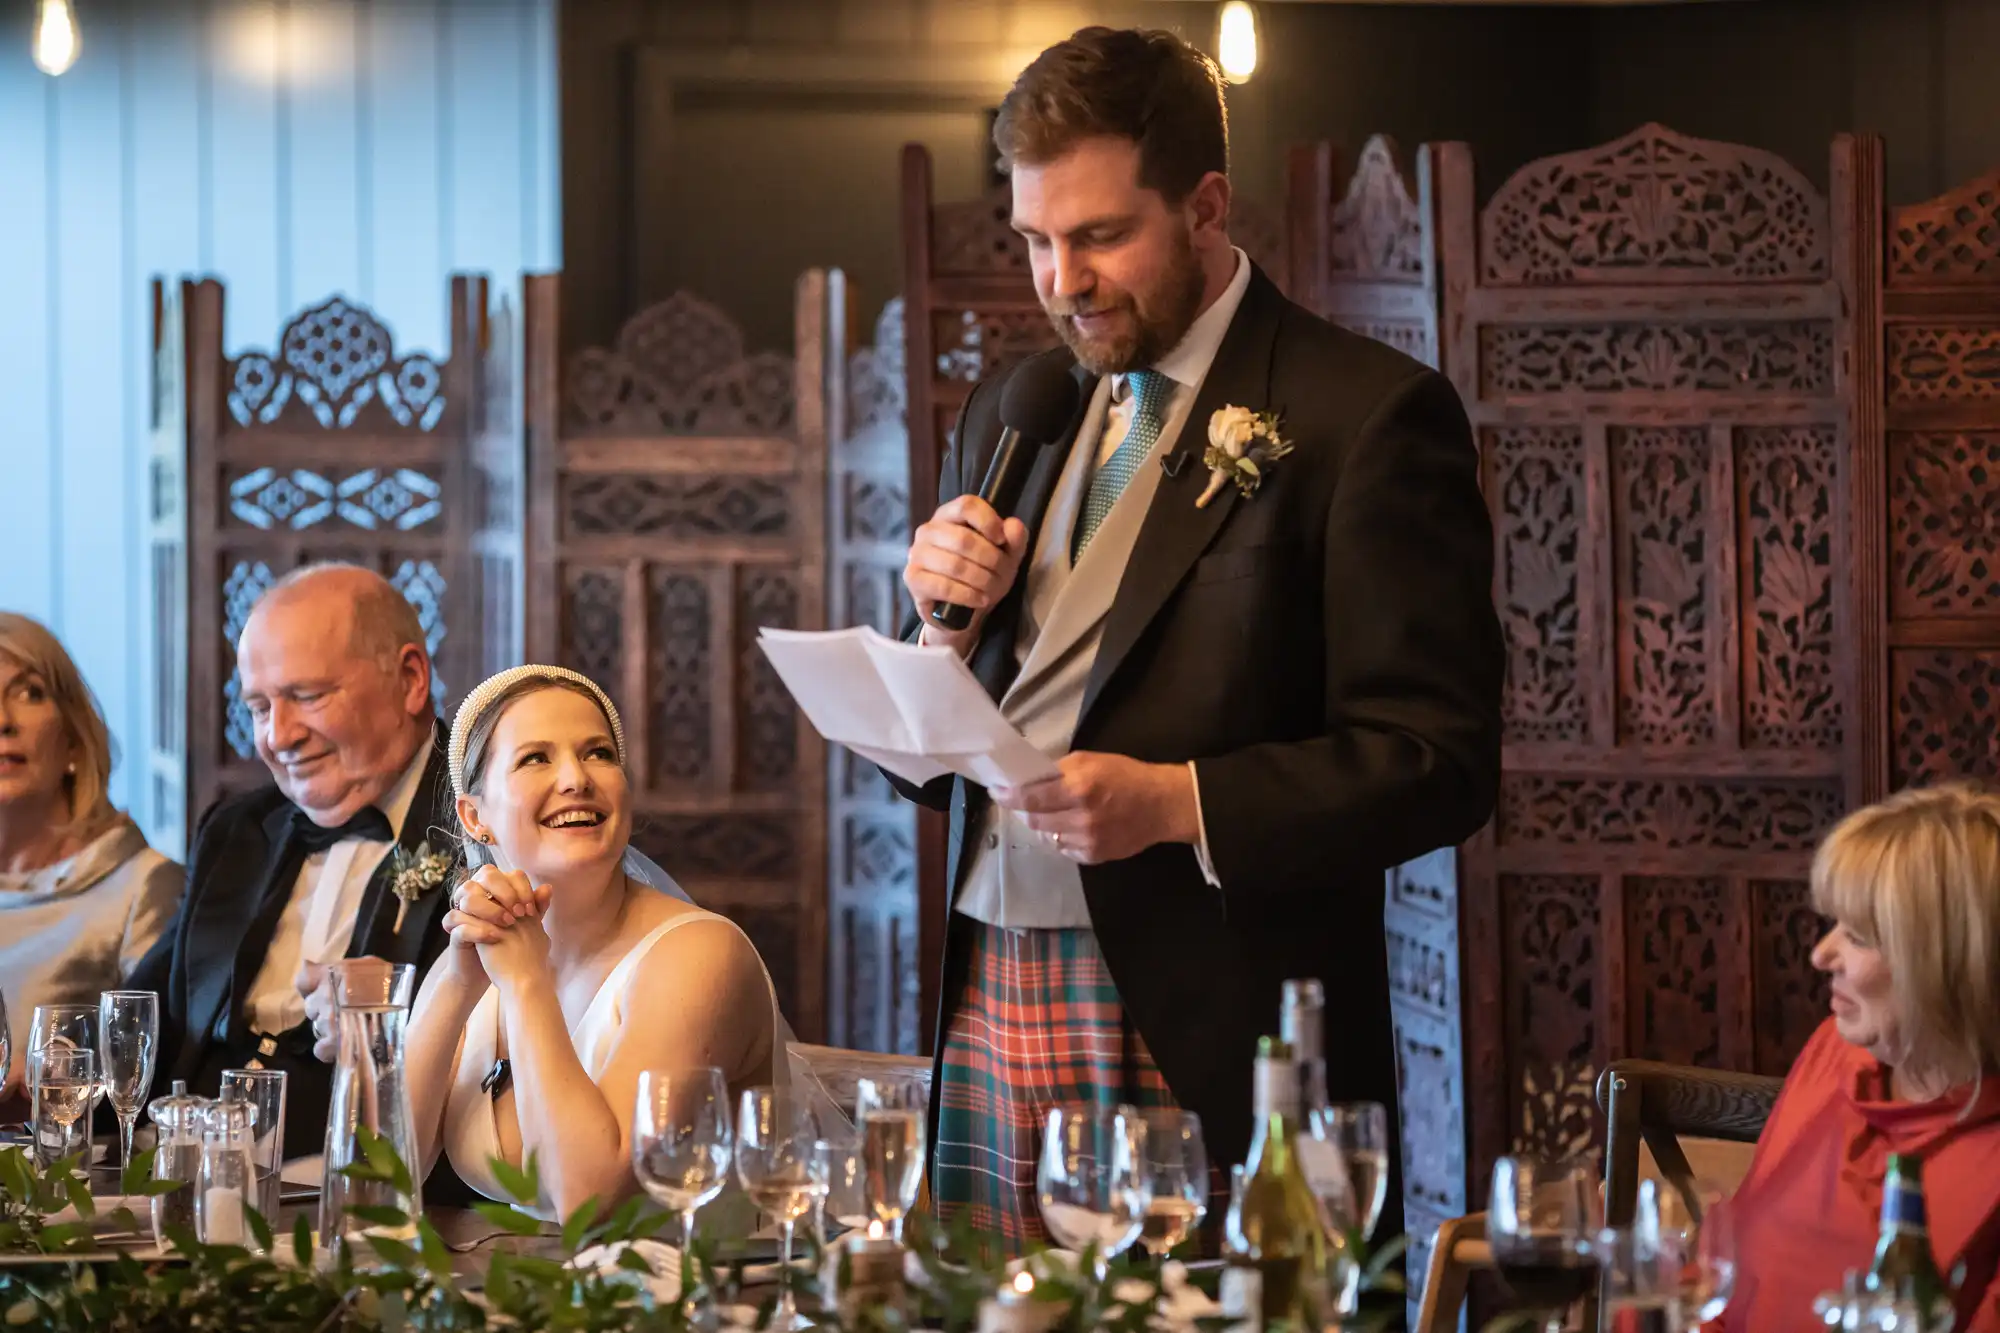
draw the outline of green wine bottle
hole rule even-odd
[[[1891,1154],[1888,1159],[1883,1195],[1879,1236],[1873,1263],[1865,1283],[1868,1291],[1893,1297],[1907,1293],[1919,1305],[1926,1329],[1947,1328],[1952,1309],[1949,1293],[1936,1266],[1928,1234],[1919,1155]]]
[[[1280,1039],[1260,1037],[1255,1067],[1253,1137],[1240,1191],[1232,1200],[1226,1219],[1221,1304],[1240,1332],[1259,1333],[1275,1324],[1302,1329],[1319,1329],[1325,1305],[1326,1243],[1316,1203],[1298,1159],[1295,1141],[1300,1121],[1300,1077],[1292,1049]]]

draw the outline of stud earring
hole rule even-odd
[[[70,762],[67,766],[66,772],[67,776],[74,777],[76,773],[76,766],[74,762]]]

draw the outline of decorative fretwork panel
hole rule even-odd
[[[1830,276],[1831,236],[1827,202],[1797,170],[1767,152],[1683,136],[1655,123],[1600,147],[1540,160],[1515,173],[1490,200],[1480,222],[1481,283],[1558,285],[1720,282],[1821,281]]]
[[[1838,782],[1779,778],[1715,780],[1565,776],[1509,770],[1503,773],[1494,822],[1501,844],[1553,844],[1579,847],[1626,846],[1703,851],[1770,851],[1808,853],[1844,809]]]
[[[1713,740],[1716,720],[1709,702],[1709,633],[1706,615],[1711,545],[1706,526],[1708,466],[1707,434],[1699,429],[1616,429],[1611,440],[1619,678],[1619,738],[1645,745],[1697,745]]]
[[[1327,263],[1333,274],[1371,280],[1422,284],[1427,270],[1428,243],[1421,208],[1409,189],[1396,162],[1393,142],[1380,134],[1366,141],[1345,193],[1330,207]]]
[[[1554,325],[1488,325],[1479,330],[1480,384],[1484,394],[1507,396],[1585,393],[1826,394],[1833,384],[1833,337],[1830,323],[1791,321],[1778,323],[1605,323]]]
[[[565,380],[564,425],[579,434],[755,436],[789,433],[795,427],[795,371],[792,359],[776,352],[746,354],[737,325],[713,305],[683,291],[629,319],[612,349],[585,349],[570,362]]]
[[[1596,1116],[1593,1091],[1599,1057],[1600,917],[1600,883],[1596,877],[1581,875],[1503,876],[1499,885],[1508,1053],[1509,1140],[1515,1149],[1559,1158],[1587,1150],[1593,1141]]]
[[[1927,785],[1960,777],[2000,782],[2000,649],[1977,650],[1939,648],[1896,651],[1891,660],[1892,776],[1894,787]]]
[[[1991,614],[2000,610],[2000,431],[1988,433],[1895,433],[1888,439],[1889,596],[1892,615],[1917,617]]]
[[[1055,346],[1059,339],[1040,308],[984,313],[972,309],[938,312],[933,318],[937,378],[970,385],[1033,354]]]
[[[225,476],[231,520],[259,530],[286,528],[297,532],[326,522],[371,531],[426,532],[442,527],[441,482],[415,469],[362,469],[345,474],[326,475],[308,468],[231,468]]]
[[[1844,719],[1836,651],[1834,554],[1837,485],[1836,432],[1831,426],[1753,427],[1737,432],[1736,449],[1742,601],[1748,632],[1743,670],[1743,742],[1747,747],[1833,751],[1842,743]]]
[[[1888,276],[1891,283],[1991,283],[2000,278],[2000,182],[1990,175],[1918,205],[1895,210],[1888,226],[1889,255]]]
[[[1731,927],[1735,908],[1729,900],[1729,881],[1713,876],[1632,876],[1623,881],[1629,959],[1626,970],[1634,1046],[1648,1058],[1713,1068],[1724,1063],[1723,1031],[1736,1017],[1722,1013],[1730,994],[1724,972],[1736,964]]]
[[[842,407],[841,387],[823,382],[828,329],[841,324],[835,276],[813,271],[800,278],[795,346],[788,352],[748,350],[735,322],[711,304],[682,291],[630,317],[611,347],[575,350],[555,376],[557,278],[528,279],[528,381],[556,387],[530,400],[530,438],[541,443],[530,470],[529,655],[560,659],[607,688],[625,716],[638,845],[701,901],[734,918],[758,945],[788,1017],[803,1040],[821,1040],[827,1027],[826,771],[823,747],[764,658],[757,634],[764,627],[819,629],[825,622],[826,424]]]
[[[253,351],[230,361],[227,407],[236,427],[320,428],[388,433],[399,431],[431,432],[441,424],[447,404],[443,371],[437,362],[420,352],[397,357],[390,331],[368,310],[338,297],[299,315],[282,333],[276,355]]]
[[[1885,346],[1888,400],[1893,404],[2000,399],[2000,328],[1893,324],[1886,329]]]

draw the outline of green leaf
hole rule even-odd
[[[95,1204],[90,1194],[87,1181],[73,1176],[67,1176],[61,1180],[61,1186],[69,1201],[81,1218],[88,1219],[95,1217]]]
[[[260,1252],[268,1254],[274,1249],[275,1239],[271,1223],[256,1208],[246,1205],[244,1209],[244,1215]]]
[[[501,1187],[519,1204],[532,1205],[538,1202],[540,1195],[539,1177],[535,1156],[531,1153],[525,1169],[516,1167],[497,1156],[489,1157],[489,1166]]]
[[[416,1250],[405,1242],[389,1237],[364,1233],[363,1239],[386,1262],[400,1269],[409,1270],[418,1266],[418,1256]]]
[[[418,1223],[418,1233],[424,1264],[431,1274],[441,1280],[448,1281],[453,1275],[451,1254],[430,1219],[426,1218]]]
[[[410,1216],[402,1210],[389,1205],[349,1205],[346,1211],[349,1215],[371,1225],[400,1230],[410,1225]]]
[[[1365,1272],[1370,1279],[1379,1278],[1392,1263],[1406,1251],[1410,1243],[1410,1236],[1405,1232],[1385,1242],[1372,1254],[1366,1260]]]
[[[60,1252],[75,1246],[92,1235],[92,1226],[87,1221],[48,1225],[42,1229],[40,1239],[45,1249],[51,1252]]]
[[[629,1239],[633,1225],[646,1201],[643,1195],[634,1195],[621,1204],[597,1230],[596,1239],[606,1244]]]
[[[562,1240],[564,1249],[572,1253],[580,1247],[584,1236],[591,1226],[599,1210],[599,1199],[595,1196],[591,1196],[578,1205],[563,1223]]]
[[[386,1138],[363,1125],[357,1129],[357,1139],[371,1169],[377,1174],[377,1178],[391,1184],[397,1192],[406,1196],[415,1192],[409,1169]]]
[[[539,1220],[509,1205],[487,1201],[473,1203],[474,1210],[489,1222],[506,1230],[513,1235],[532,1237],[539,1234],[541,1226]]]
[[[310,1225],[307,1216],[302,1212],[296,1217],[293,1235],[293,1253],[300,1270],[311,1271],[313,1264],[313,1242]]]
[[[653,1265],[637,1249],[629,1247],[620,1252],[616,1267],[621,1270],[638,1273],[648,1276],[656,1275]]]
[[[143,1186],[151,1181],[153,1173],[153,1162],[158,1149],[151,1148],[135,1153],[120,1175],[121,1192],[127,1195],[140,1193]]]
[[[1255,461],[1246,455],[1236,460],[1238,469],[1253,477],[1261,477],[1260,469]]]

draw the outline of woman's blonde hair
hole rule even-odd
[[[38,621],[21,614],[0,611],[0,655],[39,675],[49,691],[72,748],[73,771],[62,778],[70,808],[69,827],[74,834],[90,837],[119,816],[110,801],[108,786],[114,760],[111,739],[100,705],[60,640]]]
[[[2000,1066],[2000,875],[2000,793],[1966,782],[1905,791],[1847,816],[1827,835],[1816,853],[1810,878],[1815,909],[1855,930],[1880,951],[1890,970],[1893,1003],[1915,1070],[1959,1084],[1978,1081]]]

